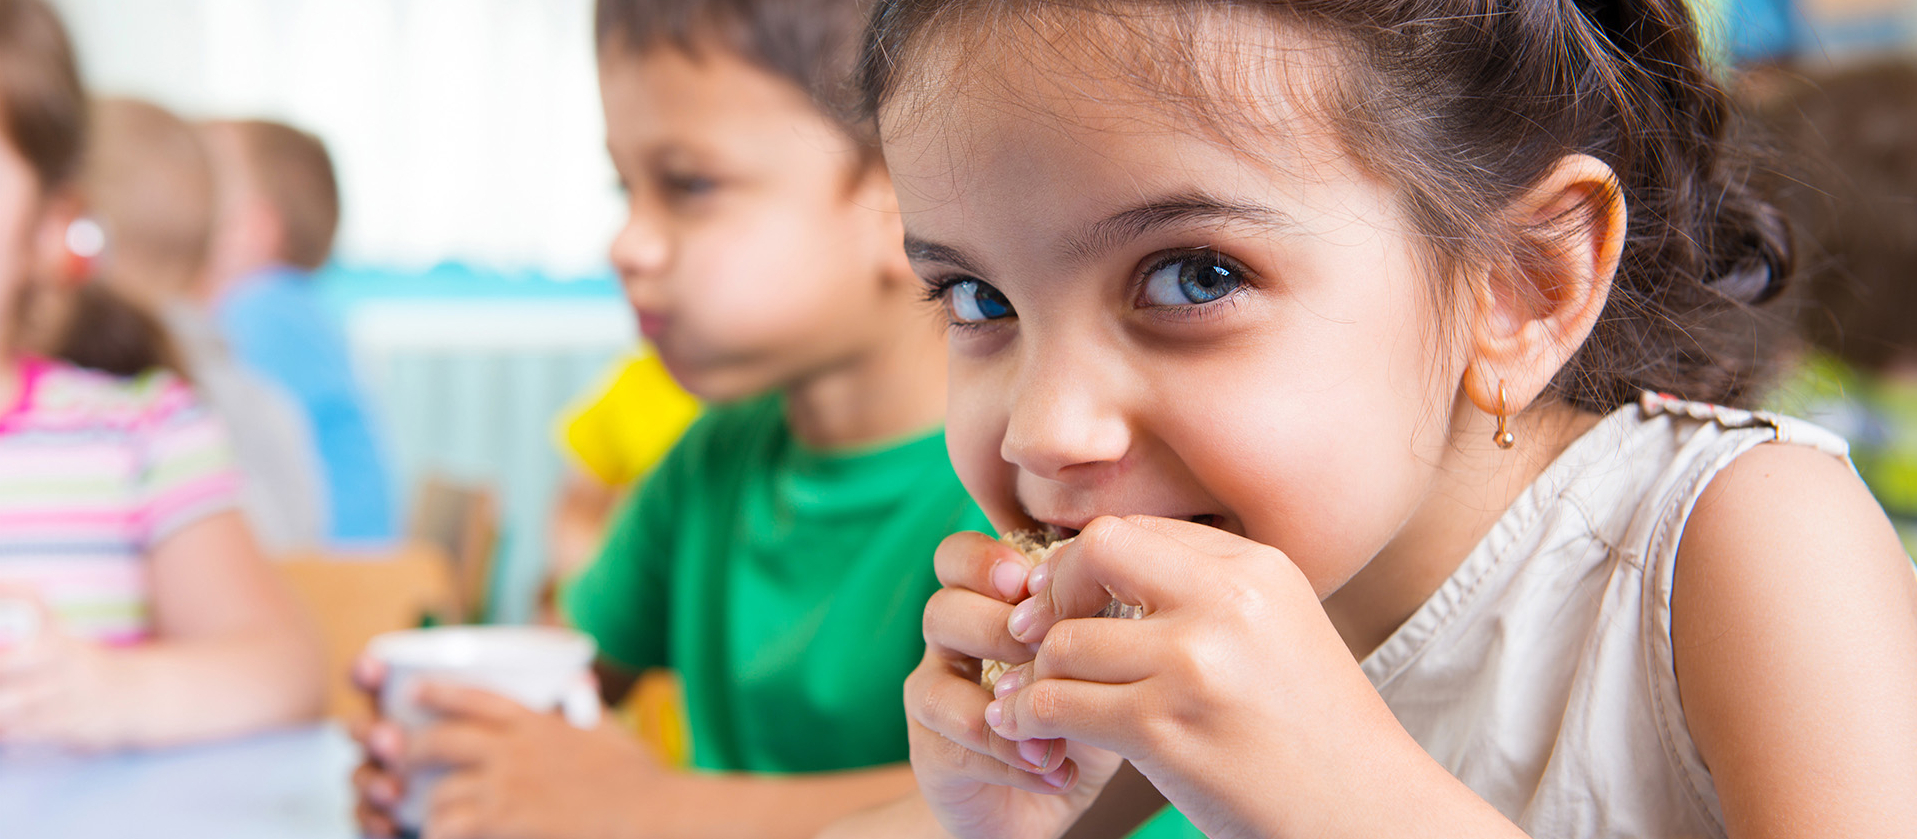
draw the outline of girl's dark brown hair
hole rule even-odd
[[[88,103],[69,38],[56,14],[40,0],[0,0],[0,118],[6,137],[31,168],[44,196],[75,186],[85,150]],[[70,362],[120,375],[133,375],[157,367],[177,369],[166,334],[152,315],[113,293],[101,283],[89,283],[72,293],[57,291],[47,282],[21,282],[10,335],[42,337],[8,349],[47,352]]]
[[[695,56],[716,43],[807,92],[823,112],[876,161],[877,137],[869,121],[846,116],[854,112],[854,90],[847,84],[857,60],[860,38],[871,3],[867,0],[597,0],[594,34],[601,53],[616,49],[639,51],[667,45]]]
[[[1789,321],[1759,309],[1780,294],[1793,268],[1788,225],[1747,183],[1745,158],[1729,138],[1730,105],[1703,58],[1695,23],[1682,0],[1209,0],[878,0],[856,74],[863,112],[875,117],[935,36],[950,45],[1031,12],[1060,10],[1123,17],[1132,12],[1151,12],[1152,26],[1139,28],[1121,49],[1165,51],[1144,62],[1156,68],[1204,67],[1194,40],[1206,15],[1258,10],[1330,41],[1353,62],[1319,93],[1346,149],[1400,190],[1405,208],[1443,269],[1474,263],[1524,266],[1526,233],[1509,220],[1508,208],[1568,153],[1588,153],[1616,171],[1627,213],[1627,237],[1609,301],[1592,334],[1551,383],[1558,399],[1598,413],[1627,404],[1645,389],[1731,405],[1754,402],[1788,334]],[[1204,110],[1184,86],[1156,82],[1177,106]]]

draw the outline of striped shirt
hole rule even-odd
[[[45,600],[67,633],[111,644],[135,643],[149,636],[148,555],[170,536],[212,514],[235,508],[239,482],[222,428],[181,379],[158,371],[127,380],[57,362],[26,358],[21,364],[21,389],[15,406],[0,413],[0,588],[27,588]]]

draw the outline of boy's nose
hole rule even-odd
[[[654,276],[664,270],[671,258],[671,240],[664,227],[644,211],[635,209],[612,241],[609,253],[610,260],[616,272],[625,280]]]
[[[1007,428],[1001,444],[1001,458],[1031,474],[1048,480],[1065,481],[1088,476],[1099,466],[1121,462],[1132,445],[1132,433],[1122,407],[1120,390],[1110,387],[1100,371],[1056,356],[1036,355],[1025,360],[1007,396],[1011,400]]]

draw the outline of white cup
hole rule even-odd
[[[380,696],[380,713],[410,734],[432,724],[436,717],[415,702],[421,681],[463,685],[499,694],[538,712],[560,712],[574,727],[591,728],[599,723],[600,703],[590,670],[596,646],[590,637],[568,629],[519,626],[452,626],[385,633],[371,640],[367,654],[384,663],[387,672]],[[403,829],[415,832],[423,827],[432,789],[445,771],[427,767],[411,774],[395,818]]]

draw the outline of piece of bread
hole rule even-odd
[[[1055,532],[1045,532],[1030,530],[1018,530],[1007,533],[1000,537],[1000,541],[1017,549],[1033,560],[1034,564],[1046,562],[1054,552],[1070,542],[1070,538],[1059,538]],[[992,689],[999,677],[1014,665],[1000,661],[986,659],[981,661],[980,684],[988,689]],[[1115,598],[1096,616],[1134,619],[1143,617],[1143,607],[1124,603]]]

